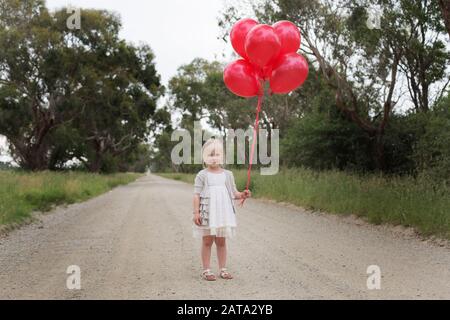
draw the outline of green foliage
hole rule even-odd
[[[12,167],[10,163],[6,162],[0,161],[0,170],[5,170],[12,169]]]
[[[171,79],[169,86],[172,102],[171,107],[181,112],[183,116],[180,127],[189,130],[193,129],[193,122],[202,119],[206,119],[209,125],[223,133],[230,128],[240,128],[245,130],[253,124],[256,106],[256,98],[246,99],[238,97],[230,92],[226,87],[223,80],[223,69],[225,65],[217,61],[210,62],[203,59],[195,59],[190,63],[180,67],[176,76]],[[283,131],[287,126],[289,120],[292,116],[301,114],[308,105],[304,95],[300,98],[303,91],[299,90],[289,95],[266,95],[264,103],[264,116],[261,120],[261,127],[271,130],[276,128]]]
[[[75,158],[83,162],[87,169],[94,172],[117,170],[122,166],[119,160],[123,154],[136,152],[149,134],[168,122],[163,110],[156,110],[156,102],[163,92],[159,76],[156,71],[153,51],[146,45],[136,46],[118,38],[121,24],[118,16],[105,10],[83,10],[81,17],[82,28],[78,30],[69,30],[66,25],[68,15],[65,8],[52,12],[48,11],[43,1],[0,0],[2,10],[0,17],[0,133],[6,136],[10,144],[10,151],[15,160],[24,168],[34,170],[63,168],[66,162]]]
[[[272,176],[264,176],[255,171],[252,175],[252,193],[255,198],[263,198],[286,202],[314,210],[346,215],[353,214],[365,218],[370,222],[376,224],[387,223],[395,225],[401,225],[415,228],[418,232],[426,236],[435,235],[450,239],[450,191],[448,185],[440,183],[426,177],[415,178],[409,177],[385,177],[373,174],[357,175],[334,170],[321,172],[302,168],[280,168],[280,172]],[[243,190],[248,175],[245,170],[234,171],[237,186],[239,190]],[[195,175],[175,174],[163,174],[164,177],[177,179],[192,184]]]
[[[305,116],[291,121],[291,125],[281,142],[281,159],[283,164],[289,167],[298,166],[321,170],[326,169],[333,169],[350,170],[358,172],[372,171],[375,167],[372,157],[371,138],[355,125],[337,112],[316,112],[306,114]],[[450,127],[448,97],[428,113],[410,113],[402,115],[398,114],[393,115],[386,131],[383,142],[385,146],[386,168],[386,173],[395,174],[427,175],[436,180],[450,180],[450,153],[449,149],[450,135],[449,137]]]
[[[417,142],[413,158],[415,160],[418,172],[437,181],[443,180],[450,184],[450,94],[439,101],[437,105],[430,113],[426,115],[426,120],[424,128],[424,133]]]
[[[246,8],[262,22],[269,24],[282,19],[293,21],[302,31],[302,52],[310,61],[310,74],[304,86],[298,90],[299,95],[296,103],[303,106],[300,113],[289,112],[290,120],[281,134],[282,153],[280,158],[286,166],[304,166],[317,169],[334,168],[367,171],[377,170],[392,174],[419,174],[424,170],[429,173],[436,170],[435,179],[447,178],[446,150],[449,141],[446,117],[435,113],[438,97],[444,95],[449,82],[449,65],[450,53],[441,10],[435,1],[382,0],[378,1],[342,0],[335,1],[313,0],[270,0],[254,3]],[[230,4],[219,21],[225,35],[240,16],[242,8]],[[379,27],[368,28],[369,11],[378,8],[381,18]],[[282,103],[274,107],[274,113],[284,113]]]
[[[72,172],[58,173],[45,171],[37,173],[32,173],[20,171],[0,171],[0,208],[0,225],[15,223],[20,223],[31,217],[32,210],[46,211],[51,209],[54,205],[67,204],[83,201],[96,196],[109,190],[119,185],[130,183],[140,176],[136,174],[123,173],[111,175],[104,175]]]
[[[178,74],[171,79],[169,84],[169,88],[172,99],[171,103],[171,107],[181,112],[183,117],[179,127],[189,130],[193,130],[194,122],[206,118],[209,124],[223,132],[225,128],[235,125],[243,125],[244,121],[248,121],[251,113],[246,99],[239,98],[232,94],[225,86],[223,80],[223,69],[224,65],[216,61],[210,62],[203,59],[194,59],[191,63],[181,66],[178,70]]]
[[[364,171],[372,167],[371,162],[370,138],[354,124],[343,117],[335,114],[333,115],[321,112],[315,112],[307,114],[301,118],[293,120],[291,125],[281,143],[281,163],[287,166],[302,166],[319,170],[336,168],[341,169],[360,171]]]

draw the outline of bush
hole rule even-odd
[[[447,99],[443,101],[431,112],[427,116],[426,123],[424,129],[424,133],[418,141],[415,147],[414,158],[418,173],[429,177],[436,181],[441,181],[450,182],[450,99],[448,96]]]
[[[337,110],[329,113],[319,112],[310,113],[301,118],[293,120],[285,136],[281,141],[280,152],[280,158],[281,164],[290,167],[296,166],[297,167],[303,166],[308,168],[321,170],[334,168],[341,169],[349,169],[357,171],[365,171],[372,168],[371,151],[371,141],[367,134],[365,133],[353,123],[344,118]]]

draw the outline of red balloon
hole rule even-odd
[[[231,31],[230,36],[231,42],[234,49],[239,55],[245,59],[248,59],[245,49],[245,43],[246,37],[249,32],[254,26],[258,25],[258,22],[250,18],[246,18],[238,21],[239,22],[235,23]]]
[[[253,65],[252,65],[254,68],[256,72],[259,79],[264,81],[269,80],[272,72],[273,66],[273,64],[271,64],[263,68]]]
[[[281,53],[279,54],[284,54],[288,53],[297,52],[300,47],[301,41],[301,35],[299,30],[296,25],[289,21],[279,21],[273,25],[275,32],[279,38],[281,42]]]
[[[253,97],[259,95],[261,92],[261,87],[256,70],[254,68],[247,60],[240,59],[231,63],[225,68],[224,73],[224,81],[229,90],[235,94],[242,97]]]
[[[288,53],[280,58],[279,62],[275,65],[271,75],[270,84],[271,92],[279,94],[283,94],[288,93],[294,90],[303,84],[306,79],[308,75],[309,70],[308,63],[305,58],[301,55],[296,53]]]
[[[271,79],[270,78],[273,68],[273,65],[271,65],[264,67],[262,70],[262,78],[265,80]]]
[[[252,28],[248,34],[246,38],[245,44],[245,48],[249,61],[255,65],[262,68],[266,67],[273,63],[279,55],[281,48],[281,44],[280,40],[276,34],[274,28],[268,25],[261,24]]]

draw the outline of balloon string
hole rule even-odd
[[[253,132],[253,138],[252,143],[249,160],[249,165],[247,173],[247,181],[245,191],[246,191],[250,190],[248,189],[250,184],[251,176],[251,170],[253,161],[254,151],[257,139],[257,135],[259,127],[259,115],[261,110],[264,94],[262,94],[258,96],[258,102],[256,112],[256,117]],[[240,206],[242,207],[246,199],[247,198],[243,198],[240,202]]]

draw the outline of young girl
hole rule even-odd
[[[210,267],[211,248],[214,242],[216,245],[219,267],[219,276],[224,279],[233,279],[232,275],[226,270],[226,238],[231,238],[235,236],[236,222],[236,209],[233,200],[247,198],[251,196],[251,191],[239,192],[236,188],[234,177],[232,172],[224,169],[224,155],[222,142],[213,138],[208,140],[204,145],[202,151],[203,163],[204,169],[199,172],[195,178],[194,197],[193,235],[197,238],[202,238],[202,243],[201,252],[203,267],[202,278],[209,281],[216,281],[216,276],[211,272]],[[207,222],[202,220],[200,213],[200,195],[202,195],[202,206],[207,208],[208,214],[208,218]]]

